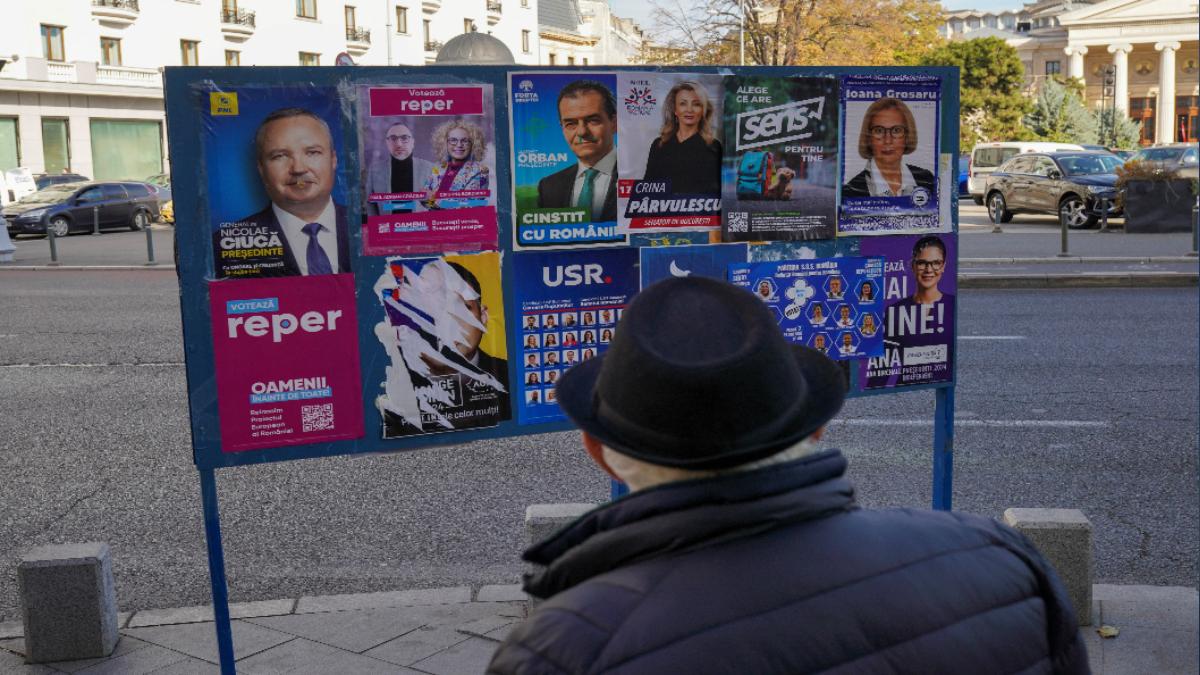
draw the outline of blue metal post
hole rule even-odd
[[[219,519],[218,501],[214,469],[199,469],[210,575],[214,609],[215,628],[217,633],[218,651],[222,675],[235,675],[235,660],[233,647],[224,560]]]
[[[952,510],[953,469],[954,386],[935,390],[934,438],[932,508],[936,510]]]
[[[627,485],[612,478],[611,482],[610,501],[614,501],[623,496],[629,493],[629,489]]]

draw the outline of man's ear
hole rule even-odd
[[[596,464],[611,477],[619,482],[623,482],[621,478],[615,474],[604,459],[603,454],[603,446],[600,440],[586,432],[581,432],[582,442],[587,453]]]

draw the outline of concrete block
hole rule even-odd
[[[467,586],[391,591],[372,593],[301,597],[298,601],[294,612],[298,614],[393,607],[471,603],[471,588]]]
[[[1066,589],[1074,608],[1077,621],[1083,626],[1091,625],[1093,558],[1093,540],[1092,525],[1082,511],[1074,509],[1010,508],[1004,512],[1004,522],[1024,534],[1055,569]]]
[[[18,567],[18,584],[22,607],[27,661],[35,663],[102,657],[112,654],[118,639],[117,605],[109,546],[102,542],[43,546],[32,550],[23,557]]]
[[[524,593],[520,584],[513,584],[511,585],[486,585],[481,587],[476,596],[476,602],[504,602],[525,601],[529,597]]]
[[[528,544],[532,545],[545,539],[560,529],[596,507],[596,504],[580,503],[561,503],[559,504],[539,504],[529,505],[526,510],[525,520],[526,540]]]

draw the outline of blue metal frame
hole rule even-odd
[[[216,468],[298,459],[371,452],[388,452],[470,442],[485,439],[573,430],[569,421],[522,425],[511,419],[496,427],[383,441],[378,439],[379,415],[372,405],[363,406],[366,437],[357,440],[224,454],[220,447],[211,321],[207,299],[211,245],[201,110],[209,90],[296,84],[343,88],[343,100],[350,98],[345,87],[427,84],[492,84],[496,135],[504,139],[509,127],[508,73],[512,71],[644,71],[661,69],[652,66],[559,68],[529,66],[424,67],[242,68],[206,67],[167,67],[164,84],[176,212],[176,260],[179,279],[194,462],[199,470],[219,650],[223,674],[235,672],[215,479]],[[959,109],[959,73],[957,68],[841,67],[683,67],[669,69],[676,72],[789,76],[892,75],[931,75],[943,78],[942,111]],[[952,482],[954,382],[904,387],[902,392],[936,389],[933,471],[933,508],[951,509]],[[496,142],[496,151],[500,247],[503,252],[512,253],[511,149],[509,143]],[[369,321],[358,322],[363,401],[372,401],[377,396],[385,365]],[[360,178],[349,168],[359,166],[357,133],[350,105],[343,105],[341,177],[348,194],[357,194]],[[370,288],[384,267],[384,257],[357,256],[355,268],[359,315],[379,311]],[[952,170],[957,171],[959,131],[957,114],[940,115],[940,151],[953,157]],[[519,307],[508,283],[504,286],[504,309],[508,318],[519,315]],[[349,222],[361,222],[361,207],[357,199],[348,199]],[[514,278],[514,255],[504,255],[501,273],[504,279]],[[892,390],[858,390],[853,382],[850,397],[898,393]],[[613,481],[610,494],[614,500],[628,491],[626,485]],[[517,353],[517,334],[508,336],[509,354]],[[958,208],[951,208],[954,237],[958,231]],[[516,382],[516,365],[510,357],[510,382]],[[357,228],[351,229],[352,242],[360,240]]]

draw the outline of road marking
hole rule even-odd
[[[1016,335],[1000,335],[990,336],[968,335],[962,335],[958,336],[958,340],[1010,340],[1022,340],[1026,339],[1026,336]]]
[[[25,369],[48,368],[95,368],[118,367],[180,367],[185,364],[181,362],[129,362],[127,363],[69,363],[47,364],[8,364],[0,365],[1,369]]]
[[[1109,428],[1112,424],[1104,421],[1084,420],[1026,420],[972,419],[959,419],[955,421],[955,427],[990,427],[1013,428]],[[880,418],[882,419],[842,419],[833,421],[831,424],[862,427],[933,427],[933,420],[893,419]]]

